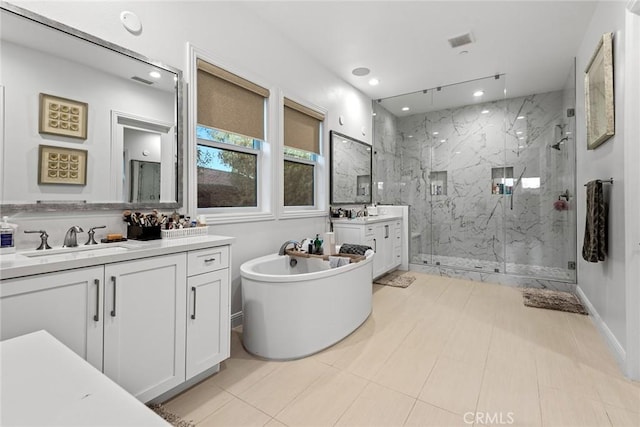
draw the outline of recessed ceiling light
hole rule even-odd
[[[454,154],[459,154],[462,152],[460,151],[455,151]]]
[[[151,71],[150,73],[149,71],[149,76],[153,78],[158,79],[162,76],[161,75],[158,71]]]
[[[365,76],[369,74],[371,70],[365,67],[358,67],[352,70],[352,74],[356,76]]]
[[[520,120],[524,119],[526,117],[524,116],[518,116],[517,119]]]
[[[440,142],[442,143],[446,142],[446,139],[441,139]]]
[[[484,91],[480,90],[479,90],[473,93],[474,98],[475,97],[479,97],[483,95],[484,95]]]
[[[481,114],[487,114],[491,111],[486,109],[484,110],[483,111],[482,109]]]
[[[520,135],[524,132],[520,131],[517,131],[516,134],[518,135]]]
[[[403,106],[401,110],[404,111],[409,111],[410,109],[410,108],[405,106],[404,108]]]
[[[440,133],[436,131],[434,132],[433,133],[434,136],[439,134]]]
[[[376,78],[372,78],[369,80],[369,84],[372,86],[377,86],[379,84],[379,80]]]
[[[408,138],[413,138],[413,135],[408,135]]]
[[[524,148],[524,146],[523,145],[519,145],[518,148]]]

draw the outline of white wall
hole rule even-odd
[[[371,144],[371,100],[329,71],[296,45],[282,37],[276,28],[266,26],[243,2],[188,2],[184,1],[162,2],[134,2],[100,1],[96,2],[26,1],[14,1],[12,3],[99,37],[169,65],[182,69],[187,77],[187,42],[211,53],[236,69],[244,70],[279,88],[288,96],[293,96],[327,109],[327,124],[324,137],[328,147],[328,130],[335,130]],[[239,265],[248,259],[276,251],[284,240],[308,237],[327,230],[327,220],[323,217],[306,219],[291,219],[239,224],[213,225],[213,233],[238,237],[233,249],[233,266],[232,313],[241,310]],[[105,214],[95,212],[88,214],[57,214],[47,216],[46,227],[54,244],[59,245],[66,229],[76,223],[84,227],[106,223],[110,231],[125,230],[118,213]],[[119,22],[119,13],[126,9],[137,14],[142,21],[143,31],[138,37],[128,33]],[[43,226],[43,217],[24,213],[13,220],[21,225],[21,229]],[[37,242],[30,236],[18,241],[18,246],[37,247]],[[270,184],[273,191],[280,191],[274,179]],[[338,123],[338,116],[343,116],[344,126]],[[325,21],[317,25],[328,25]]]
[[[640,381],[640,223],[639,219],[640,203],[640,148],[638,136],[640,132],[640,79],[640,1],[630,2],[636,13],[626,12],[626,57],[625,86],[627,95],[625,99],[625,134],[632,136],[625,139],[625,161],[627,165],[624,172],[626,184],[625,189],[625,221],[627,226],[626,233],[626,307],[627,321],[626,374],[632,378]]]
[[[629,157],[625,149],[631,138],[637,143],[637,135],[628,134],[626,121],[632,118],[629,111],[624,111],[628,95],[627,86],[634,81],[627,81],[628,74],[626,70],[628,50],[625,45],[625,2],[599,2],[577,54],[577,85],[576,124],[577,130],[578,240],[578,287],[590,306],[594,320],[605,336],[623,367],[626,362],[626,351],[629,343],[628,332],[636,327],[627,320],[627,295],[630,289],[637,289],[639,285],[637,279],[626,274],[630,262],[634,262],[630,254],[628,234],[631,230],[632,216],[637,220],[637,209],[634,216],[628,209],[631,204],[637,206],[637,173],[635,183],[626,181],[629,169],[637,169],[638,159]],[[614,32],[614,65],[615,135],[595,150],[586,150],[586,132],[584,88],[584,71],[601,37],[604,32]],[[604,184],[605,196],[609,203],[608,218],[608,256],[605,262],[589,263],[582,259],[581,252],[583,244],[586,209],[586,193],[582,184],[594,179],[607,179],[611,177],[615,180],[613,185]],[[636,189],[635,194],[630,193],[628,186]],[[638,76],[634,76],[636,91]]]

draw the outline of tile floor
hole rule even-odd
[[[265,361],[251,356],[241,346],[241,331],[233,331],[231,358],[222,363],[220,372],[164,404],[168,409],[200,426],[475,426],[494,425],[568,426],[640,426],[640,384],[625,379],[588,316],[524,307],[518,288],[458,279],[413,273],[418,279],[407,289],[374,285],[374,312],[356,332],[334,346],[308,358],[286,362]]]

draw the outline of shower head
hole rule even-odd
[[[561,149],[561,147],[560,147],[563,143],[564,142],[568,140],[570,138],[567,136],[565,136],[556,143],[550,146],[552,148],[560,151]]]

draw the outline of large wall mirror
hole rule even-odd
[[[7,3],[0,3],[0,62],[1,66],[0,99],[0,117],[4,130],[0,135],[2,170],[2,196],[1,207],[3,212],[111,209],[180,208],[182,203],[182,75],[181,71],[62,24]]]
[[[371,203],[372,199],[371,177],[372,165],[372,147],[366,143],[331,130],[330,134],[331,152],[331,204],[340,204]]]

